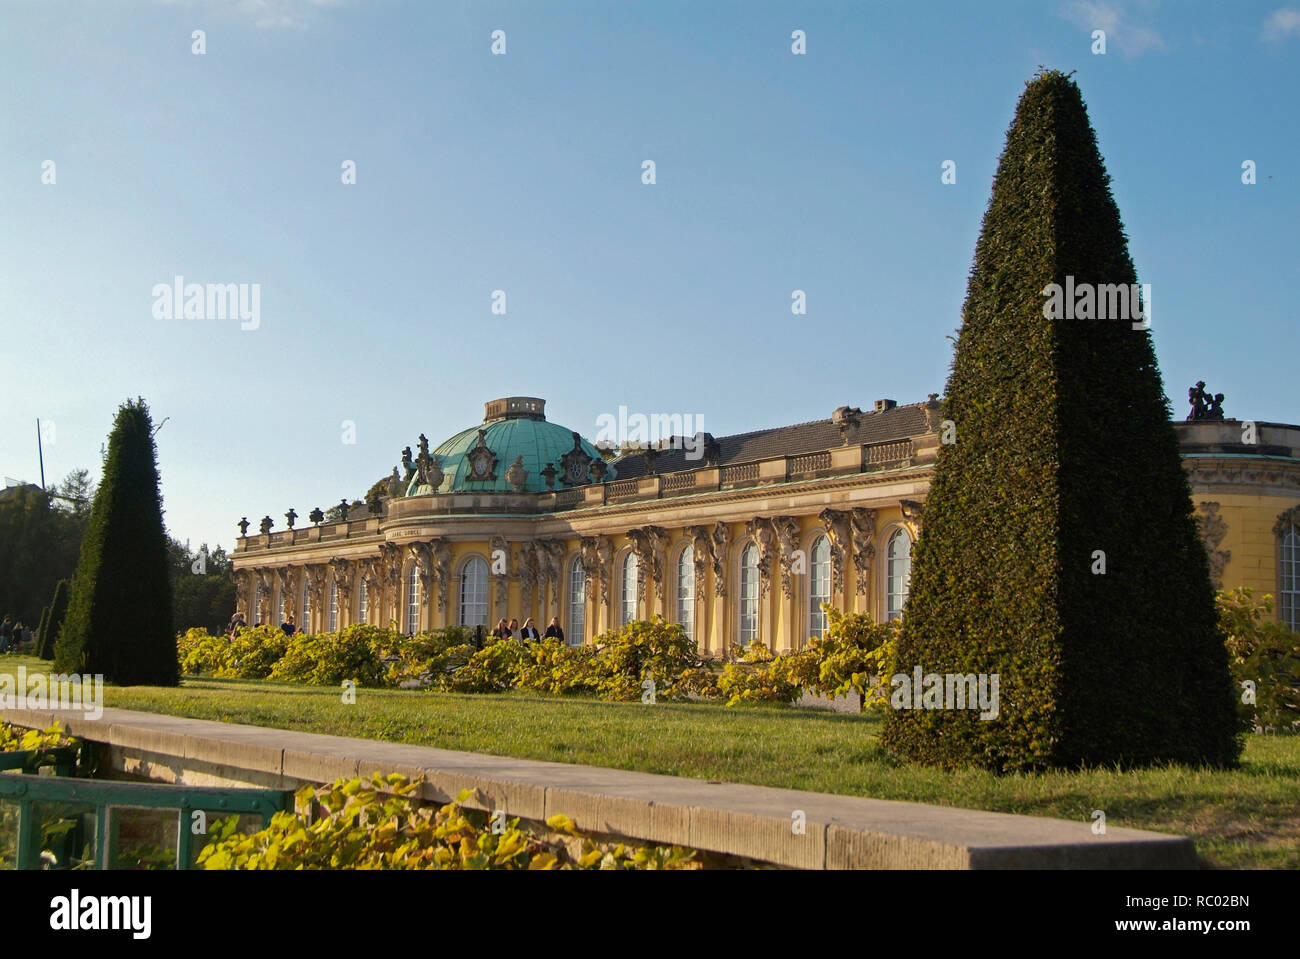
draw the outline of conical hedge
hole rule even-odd
[[[884,733],[885,743],[906,759],[950,767],[975,765],[1004,771],[1108,763],[1139,765],[1166,761],[1233,765],[1242,746],[1226,652],[1218,629],[1210,577],[1149,333],[1133,315],[1116,319],[1046,319],[1048,284],[1137,284],[1125,234],[1080,92],[1071,78],[1047,71],[1028,82],[1007,137],[977,246],[942,415],[955,425],[956,443],[942,445],[914,553],[909,599],[899,651],[899,672],[999,675],[999,715],[986,720],[970,709],[892,709]]]
[[[44,644],[50,612],[50,606],[42,607],[41,615],[35,635],[36,639],[35,652],[39,655],[40,651],[44,648]]]
[[[55,644],[56,668],[63,672],[100,673],[116,684],[177,685],[179,680],[169,575],[167,540],[163,524],[156,456],[149,410],[142,399],[120,406],[109,441],[103,476],[95,498],[72,587],[67,616]]]
[[[38,656],[46,661],[54,659],[55,642],[66,616],[70,597],[70,588],[68,579],[62,579],[57,582],[50,606],[43,621],[41,630],[38,634],[37,651]]]

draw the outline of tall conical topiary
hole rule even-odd
[[[42,609],[41,615],[37,629],[35,633],[35,652],[39,655],[40,651],[44,648],[44,644],[51,607],[47,606]]]
[[[42,632],[38,636],[37,655],[44,660],[53,660],[55,653],[55,642],[66,616],[70,598],[70,585],[68,579],[62,579],[57,582]]]
[[[167,540],[163,524],[156,455],[149,410],[142,399],[120,406],[109,441],[103,476],[95,498],[72,587],[67,616],[55,644],[56,667],[62,672],[100,673],[116,684],[178,685],[179,678],[169,575]]]
[[[885,743],[906,759],[950,767],[976,765],[1001,771],[1111,763],[1138,765],[1166,761],[1232,765],[1242,745],[1227,657],[1217,625],[1212,587],[1150,334],[1135,311],[1118,319],[1046,318],[1051,285],[1137,284],[1123,227],[1080,92],[1073,80],[1053,70],[1028,82],[1006,140],[976,251],[944,405],[956,441],[941,447],[916,546],[898,665],[901,673],[998,674],[998,715],[989,720],[968,709],[921,708],[897,695],[883,734]]]

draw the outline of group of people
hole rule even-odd
[[[564,643],[564,633],[560,626],[558,616],[553,618],[544,633],[540,633],[533,618],[529,616],[521,628],[517,619],[512,618],[508,621],[504,618],[500,619],[492,634],[499,639],[512,639],[518,641],[534,641],[544,638],[554,638]]]
[[[6,615],[0,623],[0,653],[13,652],[18,652],[25,646],[32,644],[34,640],[34,632],[21,622],[15,623],[10,615]]]
[[[243,629],[248,628],[243,612],[236,612],[232,617],[226,631],[227,638],[233,641]],[[288,636],[293,636],[297,630],[294,622],[294,618],[291,614],[279,628]],[[260,620],[255,626],[262,626]]]

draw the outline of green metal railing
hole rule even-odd
[[[205,837],[212,818],[231,815],[259,816],[264,826],[277,811],[292,811],[293,791],[246,788],[209,788],[73,778],[61,775],[4,774],[0,776],[0,806],[17,806],[17,825],[13,856],[17,869],[64,868],[76,861],[79,868],[172,868],[163,862],[172,860],[176,869],[193,869],[195,840]],[[153,817],[144,826],[163,836],[172,829],[166,813],[176,812],[174,852],[169,839],[132,862],[119,850],[123,819]],[[8,758],[19,754],[0,754],[1,768],[26,768]],[[78,850],[94,850],[89,856],[78,857]]]
[[[52,767],[56,776],[70,776],[74,774],[78,756],[78,746],[46,747],[33,750],[12,751],[0,752],[0,771],[17,770],[33,775],[42,767]]]

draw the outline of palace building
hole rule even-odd
[[[777,652],[800,648],[827,625],[821,603],[884,620],[900,616],[908,595],[911,548],[923,531],[924,502],[941,440],[938,399],[906,406],[879,399],[869,411],[841,406],[827,419],[730,436],[698,435],[663,447],[633,452],[609,462],[575,431],[547,421],[542,398],[512,397],[486,402],[484,420],[429,450],[423,435],[415,458],[408,447],[385,492],[329,521],[314,510],[312,526],[275,531],[268,516],[251,536],[244,520],[233,556],[239,606],[250,622],[279,623],[291,614],[308,631],[332,631],[355,623],[394,624],[405,633],[452,625],[492,626],[501,618],[535,618],[540,630],[557,616],[569,643],[581,643],[632,620],[661,615],[683,625],[705,656],[720,657],[756,639]],[[1300,629],[1300,426],[1228,420],[1175,422],[1215,586],[1247,586],[1275,596],[1279,618]]]

